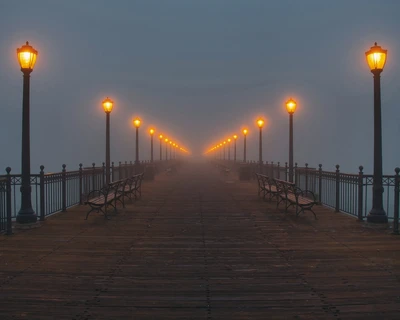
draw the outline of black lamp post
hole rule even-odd
[[[106,164],[105,162],[106,168],[106,184],[110,184],[110,115],[113,108],[113,101],[107,97],[102,103],[104,111],[105,111],[106,115]]]
[[[162,143],[163,137],[160,133],[159,137],[160,141],[160,161],[162,161]]]
[[[234,140],[234,161],[236,164],[236,145],[237,135],[235,135],[233,136]]]
[[[228,145],[227,143],[228,147],[228,161],[230,161],[230,146],[231,140],[229,137],[227,140]]]
[[[133,121],[134,125],[136,129],[136,143],[135,164],[137,168],[139,165],[139,128],[141,124],[141,120],[139,118],[135,118]]]
[[[262,119],[258,119],[257,122],[257,124],[259,128],[259,172],[262,173],[262,129],[264,125],[264,120]]]
[[[173,143],[170,139],[169,144],[169,158],[172,160],[173,159],[172,154],[172,143]]]
[[[243,162],[246,163],[246,151],[247,153],[246,144],[246,139],[248,132],[248,130],[246,129],[243,130],[244,138],[244,153]]]
[[[32,208],[31,197],[30,170],[30,74],[33,70],[37,58],[38,52],[27,42],[22,47],[17,49],[17,55],[23,76],[23,104],[22,127],[22,135],[21,184],[20,190],[21,192],[21,207],[16,218],[18,223],[33,223],[37,221],[37,216]]]
[[[380,223],[386,223],[389,221],[383,206],[383,191],[384,191],[382,183],[382,139],[381,116],[381,94],[380,75],[386,63],[387,51],[383,49],[375,43],[375,44],[370,50],[365,53],[366,55],[367,62],[373,75],[374,83],[374,161],[373,184],[373,206],[367,217],[367,222]]]
[[[226,141],[224,141],[223,144],[223,159],[225,162],[226,158]]]
[[[293,182],[293,115],[295,111],[297,104],[293,99],[289,99],[286,103],[286,108],[289,114],[289,182]]]
[[[153,153],[153,136],[155,131],[154,129],[150,129],[149,131],[151,140],[151,161],[149,162],[153,163],[154,162]]]
[[[166,145],[165,146],[165,160],[168,161],[168,143],[169,139],[168,138],[164,138],[166,139],[164,140]]]

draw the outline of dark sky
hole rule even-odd
[[[264,135],[264,160],[285,162],[288,154],[288,116],[283,103],[291,96],[297,100],[298,108],[295,117],[295,161],[312,166],[322,163],[325,169],[333,170],[338,162],[344,171],[356,172],[361,163],[367,172],[372,172],[373,154],[373,89],[372,76],[366,64],[364,52],[376,41],[388,50],[388,60],[382,76],[382,111],[384,171],[391,174],[400,163],[399,134],[400,102],[400,0],[339,0],[333,1],[311,0],[258,0],[157,0],[98,0],[76,1],[37,0],[31,1],[0,0],[0,142],[1,146],[0,168],[11,166],[14,172],[20,172],[22,95],[22,76],[16,58],[16,51],[27,39],[39,52],[38,61],[31,77],[31,152],[32,172],[37,172],[41,163],[50,171],[59,170],[64,162],[71,170],[81,163],[104,162],[105,117],[100,103],[108,94],[115,102],[112,118],[112,161],[134,160],[134,131],[130,121],[136,115],[144,119],[141,134],[141,159],[149,158],[149,139],[145,131],[152,125],[189,148],[196,157],[210,145],[236,133],[245,125],[250,129],[248,158],[257,160],[256,116],[261,115],[267,119]],[[238,140],[238,149],[242,157],[242,141]]]

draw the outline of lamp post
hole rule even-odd
[[[175,148],[176,144],[174,143],[172,144],[173,150],[172,148],[173,152],[173,159],[176,159],[176,155]]]
[[[237,135],[236,134],[233,136],[234,140],[234,161],[236,164],[236,145]]]
[[[151,140],[151,158],[150,162],[152,163],[154,162],[153,155],[153,137],[155,130],[151,128],[149,131]]]
[[[32,207],[31,198],[30,167],[30,74],[33,70],[39,52],[27,43],[17,50],[17,55],[23,76],[23,103],[22,126],[22,142],[21,165],[21,185],[20,189],[21,193],[21,207],[16,218],[18,223],[33,223],[37,221],[37,216]]]
[[[230,145],[231,139],[229,138],[227,139],[228,145],[228,161],[230,161]]]
[[[289,182],[293,182],[293,173],[294,175],[293,168],[293,115],[296,109],[297,105],[296,101],[291,98],[286,102],[286,108],[289,114]]]
[[[257,120],[257,124],[259,128],[259,172],[262,173],[262,129],[264,125],[264,120],[260,118],[260,119]]]
[[[169,144],[169,157],[172,161],[172,143],[173,143],[170,139]]]
[[[162,161],[162,145],[163,135],[161,134],[159,135],[160,143],[160,161]]]
[[[103,108],[106,114],[106,159],[105,163],[106,167],[105,166],[106,174],[106,184],[108,185],[110,182],[110,115],[113,108],[113,101],[107,97],[106,98],[102,103]]]
[[[374,161],[373,184],[373,201],[372,208],[367,217],[367,222],[380,223],[386,223],[389,221],[383,206],[383,192],[384,190],[382,184],[382,139],[381,116],[381,94],[380,75],[386,63],[387,51],[383,49],[375,43],[376,44],[365,53],[368,64],[373,75],[374,83]]]
[[[222,143],[219,144],[220,148],[220,160],[224,159],[223,158],[223,154],[222,145],[223,147]]]
[[[139,164],[139,128],[141,124],[141,120],[139,118],[135,118],[133,121],[134,125],[136,129],[136,145],[135,162],[136,168]]]
[[[243,130],[244,140],[244,153],[243,162],[246,163],[246,150],[247,152],[246,147],[246,137],[248,133],[248,130],[246,129]]]
[[[168,143],[169,139],[167,138],[165,138],[165,145],[166,143],[165,150],[165,160],[168,161]]]
[[[225,162],[226,158],[226,141],[223,141],[223,159]]]

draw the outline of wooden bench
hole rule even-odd
[[[127,181],[126,185],[124,189],[124,195],[131,199],[133,198],[136,199],[141,196],[141,186],[144,174],[145,173],[141,173],[133,176],[132,177],[127,179]]]
[[[278,191],[276,186],[274,180],[265,175],[257,173],[255,173],[256,178],[258,183],[258,194],[260,197],[262,192],[264,200],[268,194],[269,197],[269,201],[270,200],[274,197],[278,197]]]
[[[87,213],[85,219],[86,220],[92,211],[102,212],[107,220],[108,218],[107,212],[107,207],[112,206],[117,213],[116,205],[117,207],[117,201],[120,201],[124,207],[123,197],[124,193],[123,192],[123,188],[125,188],[126,180],[128,179],[123,179],[125,180],[121,180],[114,182],[110,183],[102,189],[98,190],[93,190],[87,195],[87,199],[84,203],[85,205],[89,205],[90,209]]]
[[[285,202],[285,212],[291,206],[296,206],[296,218],[301,212],[305,212],[306,210],[311,211],[314,215],[315,219],[317,219],[315,212],[312,209],[313,206],[318,203],[313,192],[309,190],[302,190],[293,183],[286,181],[277,179],[273,179],[275,183],[277,190],[278,199],[277,208],[281,202]]]

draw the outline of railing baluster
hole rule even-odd
[[[42,164],[40,167],[40,221],[44,221],[45,219],[45,194],[44,167]]]
[[[340,166],[338,165],[336,165],[336,188],[335,193],[336,197],[335,202],[335,211],[338,212],[340,211],[340,172],[339,170]]]
[[[7,235],[11,235],[12,233],[12,215],[11,202],[12,204],[11,195],[11,177],[10,175],[11,169],[12,168],[8,167],[6,169],[7,174],[6,189],[6,211],[7,229],[6,231]]]
[[[319,174],[318,178],[319,176],[318,189],[318,195],[319,199],[318,200],[321,205],[322,201],[322,164],[319,164]]]
[[[395,170],[395,184],[394,193],[395,191],[394,198],[394,212],[393,229],[393,233],[397,235],[399,234],[399,196],[400,178],[399,174],[400,172],[400,168],[396,167]]]
[[[364,181],[363,172],[363,166],[359,166],[358,186],[358,219],[359,221],[363,221],[363,179]]]
[[[62,166],[63,170],[62,168],[62,211],[65,212],[66,210],[66,166],[64,163]]]

